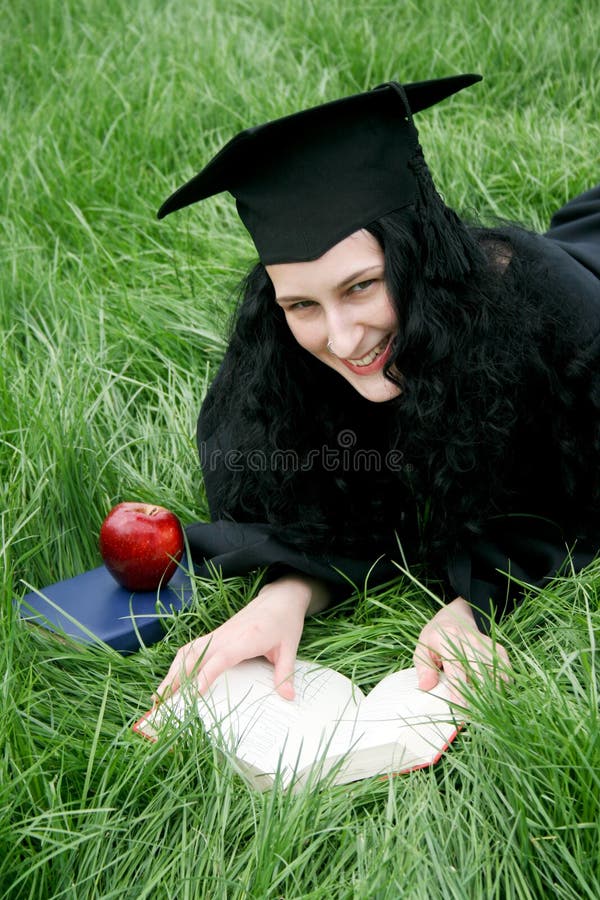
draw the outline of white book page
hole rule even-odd
[[[195,707],[208,733],[238,758],[261,772],[273,773],[286,767],[291,772],[309,765],[320,755],[319,750],[326,745],[329,725],[365,697],[351,681],[336,671],[298,659],[294,675],[295,697],[293,701],[283,699],[275,690],[272,664],[263,658],[244,661],[221,675],[205,695],[199,695],[189,686],[157,709],[170,706],[172,715],[181,721],[189,718],[191,705]]]
[[[392,766],[397,769],[425,763],[434,759],[456,733],[457,723],[449,702],[450,695],[442,672],[438,686],[429,692],[419,690],[416,670],[411,668],[387,675],[367,696],[361,703],[353,719],[346,717],[339,724],[331,743],[331,753],[343,755],[350,748],[364,759],[369,756],[361,752],[380,747],[387,747],[386,754],[391,746],[396,745]]]

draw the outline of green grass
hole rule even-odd
[[[500,215],[542,229],[556,205],[598,180],[600,39],[598,2],[452,2],[332,1],[101,0],[1,2],[0,70],[3,99],[0,115],[0,527],[2,611],[0,737],[0,896],[10,898],[397,898],[595,898],[600,894],[598,656],[600,568],[562,579],[529,600],[497,633],[511,654],[515,678],[502,694],[485,684],[473,692],[471,722],[437,768],[386,781],[367,781],[304,796],[254,794],[221,762],[199,732],[175,743],[149,746],[130,731],[181,642],[221,621],[251,594],[248,583],[200,584],[196,607],[170,624],[164,642],[126,659],[108,650],[68,647],[15,621],[11,604],[26,583],[40,586],[98,565],[98,527],[112,503],[133,497],[164,503],[189,522],[208,515],[193,441],[197,410],[221,355],[236,284],[254,252],[227,196],[158,223],[154,212],[173,187],[199,168],[236,129],[396,77],[407,80],[480,70],[486,81],[418,119],[423,144],[444,196],[458,208],[490,220]],[[369,688],[382,674],[411,661],[412,645],[432,609],[419,585],[403,584],[381,591],[362,590],[344,606],[308,623],[300,653],[334,666]]]

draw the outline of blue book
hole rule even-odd
[[[169,584],[155,591],[133,592],[120,586],[104,566],[99,567],[25,595],[19,603],[19,615],[31,623],[42,626],[64,637],[87,643],[103,642],[123,654],[131,653],[160,640],[165,632],[162,620],[172,612],[178,612],[189,604],[193,593],[192,582],[184,557]]]

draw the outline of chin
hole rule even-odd
[[[353,380],[350,382],[353,388],[363,397],[367,400],[374,403],[383,403],[399,396],[403,392],[399,386],[385,378],[380,378],[373,384],[361,384]]]

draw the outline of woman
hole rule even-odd
[[[225,359],[200,413],[198,437],[212,522],[187,528],[194,560],[218,566],[225,576],[267,565],[267,583],[243,610],[214,631],[181,648],[157,693],[177,688],[182,677],[193,672],[203,690],[228,666],[260,654],[274,663],[276,688],[284,698],[294,696],[290,678],[306,614],[319,611],[354,584],[384,582],[398,573],[394,560],[418,563],[439,580],[446,602],[421,632],[414,657],[422,689],[433,688],[443,667],[457,699],[467,676],[492,663],[506,670],[508,655],[485,634],[491,618],[508,612],[519,598],[519,581],[541,584],[558,571],[569,551],[577,567],[590,561],[597,546],[600,379],[597,365],[600,329],[600,191],[591,192],[561,210],[546,237],[510,228],[469,228],[444,204],[432,184],[411,115],[480,80],[469,75],[403,86],[393,83],[242,132],[161,207],[159,217],[224,190],[231,191],[261,259],[247,279]]]

